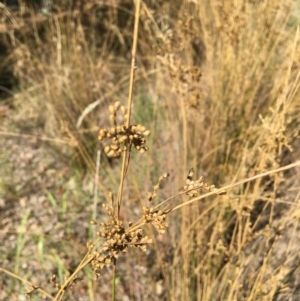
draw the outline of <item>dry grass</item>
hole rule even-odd
[[[300,5],[295,1],[187,1],[142,1],[140,13],[135,13],[131,1],[119,0],[104,4],[96,1],[80,2],[68,14],[66,9],[41,17],[25,6],[23,15],[0,6],[3,24],[2,40],[10,47],[10,62],[19,84],[5,106],[8,112],[1,122],[1,133],[3,137],[1,205],[3,246],[0,250],[1,272],[13,271],[12,278],[0,280],[1,300],[21,300],[20,294],[30,292],[34,301],[44,295],[19,283],[29,281],[52,295],[52,300],[59,300],[66,294],[70,300],[201,300],[299,300],[299,285],[299,168],[300,142],[299,57],[300,51],[297,13]],[[41,157],[35,166],[40,174],[51,169],[50,182],[34,192],[35,182],[28,186],[23,173],[27,166],[10,167],[18,158],[17,138],[12,146],[7,137],[17,136],[47,150],[47,158]],[[99,198],[94,198],[93,182],[99,172]],[[135,15],[140,19],[139,34],[132,35]],[[130,50],[137,40],[136,60],[131,60]],[[96,237],[97,226],[101,228],[97,239],[104,244],[86,243]],[[100,173],[97,167],[96,152],[102,150]],[[80,269],[83,280],[74,279],[72,275]],[[93,217],[95,222],[96,230],[88,224]],[[94,281],[89,263],[98,277]],[[104,264],[110,267],[97,275]],[[122,166],[116,158],[123,154]],[[62,289],[75,283],[73,290]],[[114,138],[111,144],[106,144],[106,138]],[[119,256],[119,252],[128,250],[128,254]],[[148,251],[143,253],[132,245]],[[169,179],[161,176],[170,172]],[[153,228],[141,227],[151,223]]]

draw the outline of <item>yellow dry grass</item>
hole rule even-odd
[[[153,207],[174,194],[178,197],[165,203],[171,211],[166,213],[169,226],[164,236],[158,235],[156,229],[149,228],[147,234],[154,241],[144,256],[132,249],[116,266],[114,278],[121,282],[116,288],[116,301],[127,295],[130,300],[248,300],[299,300],[299,293],[299,183],[300,128],[299,67],[300,54],[298,20],[299,5],[296,1],[262,0],[158,1],[141,1],[140,26],[137,42],[136,64],[131,123],[144,125],[151,130],[151,137],[147,137],[147,154],[132,153],[130,159],[124,159],[122,177],[126,163],[130,161],[122,195],[122,209],[116,211],[124,223],[136,221],[142,206],[148,205],[147,194],[162,173],[169,172],[170,176],[157,198],[153,200]],[[21,16],[14,16],[5,8],[7,38],[11,51],[10,60],[19,85],[11,100],[15,107],[9,123],[21,129],[32,125],[34,136],[65,142],[66,148],[60,151],[74,163],[69,166],[93,177],[97,171],[95,158],[99,128],[107,128],[109,123],[108,106],[120,101],[125,106],[128,96],[129,76],[134,22],[134,7],[130,1],[120,0],[107,3],[90,1],[84,2],[70,14],[58,13],[49,14],[40,22],[33,21],[15,32],[9,30],[11,24],[24,23]],[[187,196],[178,195],[192,166],[197,179],[203,175],[207,183],[226,190],[226,194],[210,192],[205,197],[189,203]],[[121,163],[104,157],[101,163],[99,188],[105,196],[111,190],[116,196],[119,188]],[[107,288],[96,286],[94,282],[88,300],[107,298]],[[8,295],[12,290],[2,284]],[[97,200],[104,204],[110,198]]]

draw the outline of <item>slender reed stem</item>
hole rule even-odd
[[[96,169],[94,183],[94,190],[93,207],[93,215],[92,219],[95,220],[97,219],[97,212],[98,196],[99,176],[100,164],[101,154],[101,150],[98,150],[97,153],[96,165]],[[93,234],[93,240],[96,240],[96,231],[94,231]]]
[[[132,51],[131,70],[130,75],[129,94],[128,97],[128,113],[127,126],[130,126],[131,108],[133,93],[133,88],[135,75],[136,65],[135,63],[136,59],[136,54],[138,35],[139,16],[140,14],[140,5],[141,1],[137,0],[136,3],[135,19],[133,40]]]
[[[127,147],[128,149],[128,144],[125,145],[125,150],[124,150],[122,163],[121,176],[119,189],[118,193],[118,197],[117,213],[118,218],[119,218],[121,203],[122,198],[123,194],[123,190],[124,182],[126,174],[126,170],[127,170],[126,166],[126,162],[128,162],[127,157],[128,159],[128,154]]]
[[[135,19],[134,30],[133,40],[132,53],[131,67],[130,74],[129,93],[128,98],[127,112],[128,116],[127,121],[127,128],[130,125],[131,111],[133,92],[134,81],[136,68],[136,63],[135,65],[136,58],[136,54],[138,35],[138,29],[140,10],[140,0],[137,0],[136,3]],[[128,153],[130,150],[130,146],[127,144],[125,147],[125,152],[124,150],[123,157],[121,175],[120,185],[118,193],[118,204],[117,213],[119,217],[119,214],[121,205],[123,190],[124,181],[125,177],[126,163],[127,162],[129,158]]]
[[[115,282],[116,278],[116,259],[114,259],[113,262],[113,274],[112,289],[112,301],[115,301],[116,295],[116,280]]]
[[[136,0],[135,20],[133,38],[132,53],[129,88],[127,111],[128,116],[127,118],[127,122],[126,126],[129,127],[130,125],[131,111],[133,92],[134,81],[136,68],[135,59],[136,61],[136,54],[138,35],[138,28],[139,22],[140,8],[141,0]],[[118,218],[119,218],[122,199],[124,183],[129,163],[130,157],[130,147],[129,143],[126,143],[125,148],[123,155],[120,182],[117,201],[118,205],[117,206],[117,214]],[[115,289],[116,281],[116,259],[114,259],[113,268],[112,291],[112,301],[115,301],[116,293]]]
[[[244,179],[232,184],[230,184],[219,189],[217,189],[213,191],[199,196],[183,203],[176,206],[169,211],[172,212],[199,200],[209,196],[218,194],[229,189],[246,183],[267,176],[271,174],[282,172],[282,171],[290,169],[297,166],[300,166],[300,161],[297,161],[293,163],[279,168],[275,169],[256,175],[249,178]]]
[[[90,255],[90,251],[88,251],[85,255],[76,269],[70,277],[69,275],[69,277],[60,288],[55,297],[56,298],[53,298],[54,301],[58,301],[62,300],[62,298],[68,286],[73,280],[76,275],[86,266],[94,259],[94,256],[88,256]],[[94,246],[96,246],[100,239],[101,238],[96,238],[98,239],[94,242]]]
[[[8,275],[13,278],[17,279],[22,282],[26,284],[31,287],[35,286],[30,282],[23,278],[5,269],[0,267],[0,272],[2,272]],[[41,288],[40,287],[36,289],[38,292],[44,295],[51,300],[54,300],[54,298],[48,293]]]

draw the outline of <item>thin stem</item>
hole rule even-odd
[[[80,271],[94,259],[94,256],[89,257],[91,258],[86,259],[86,257],[90,254],[88,253],[87,253],[84,258],[81,262],[80,264],[73,273],[65,282],[61,287],[57,293],[55,298],[52,300],[57,301],[63,300],[62,299],[62,298],[68,286],[73,280],[74,278],[78,273]]]
[[[93,255],[89,257],[91,254],[89,250],[85,255],[76,269],[70,277],[66,280],[57,293],[54,299],[52,300],[57,301],[62,300],[62,298],[68,286],[73,280],[76,275],[86,266],[93,260],[95,256]],[[100,239],[99,236],[94,244],[94,248],[96,246]]]
[[[142,1],[138,0],[136,2],[135,14],[134,27],[133,37],[132,54],[131,62],[130,77],[129,87],[128,100],[127,110],[128,114],[127,123],[127,128],[130,125],[131,109],[133,91],[133,87],[135,72],[136,68],[135,63],[136,52],[138,36],[139,21],[141,2]],[[130,150],[130,147],[127,142],[123,156],[121,176],[120,186],[118,194],[118,206],[117,211],[118,217],[119,217],[122,200],[123,189],[125,176],[126,172],[126,165],[128,164],[128,160],[129,158],[128,154]]]
[[[101,150],[98,150],[97,153],[96,165],[96,169],[94,183],[94,191],[93,208],[93,220],[96,220],[97,218],[97,212],[98,196],[99,176],[100,164],[101,154]],[[96,231],[93,231],[93,239],[96,240]]]
[[[117,204],[117,216],[119,220],[119,218],[120,210],[123,193],[124,182],[126,174],[126,164],[128,160],[127,159],[128,156],[126,155],[128,154],[127,151],[128,145],[125,145],[125,149],[123,155],[122,165],[121,174],[120,184],[118,193]]]
[[[172,208],[170,212],[172,212],[192,203],[209,196],[219,194],[229,189],[246,183],[266,176],[286,170],[290,169],[297,166],[300,166],[300,161],[295,161],[297,162],[282,167],[265,172],[254,176],[249,178],[244,179],[232,184],[230,184],[219,189],[217,189],[213,191],[200,196],[185,202]]]
[[[130,75],[129,92],[128,99],[127,112],[128,116],[127,121],[127,127],[131,126],[130,125],[131,111],[133,92],[135,73],[136,68],[135,61],[137,45],[138,35],[138,30],[140,10],[140,0],[137,0],[136,3],[135,19],[133,39],[132,54],[131,66]],[[128,162],[129,158],[128,154],[130,150],[130,145],[127,143],[125,146],[125,150],[123,155],[121,175],[120,185],[118,193],[118,203],[117,214],[119,218],[119,215],[121,206],[123,190],[125,175],[126,174],[125,170],[127,169],[126,164]]]
[[[112,301],[115,301],[116,295],[116,280],[115,282],[116,276],[116,260],[114,257],[113,264],[113,274],[112,289]]]
[[[69,285],[74,279],[77,274],[94,259],[94,256],[92,256],[85,261],[80,264],[75,271],[65,282],[61,287],[57,293],[54,299],[52,300],[57,301],[63,300],[62,299],[64,294],[66,290]]]
[[[0,272],[2,272],[16,279],[17,279],[31,287],[35,287],[35,285],[34,285],[30,282],[17,275],[16,274],[9,271],[5,269],[0,267]],[[38,286],[37,291],[46,296],[51,300],[54,300],[54,298],[49,294],[41,288],[39,287]]]
[[[128,112],[127,127],[129,127],[130,123],[131,111],[131,107],[133,94],[133,90],[135,74],[136,67],[135,63],[136,59],[136,54],[138,35],[139,16],[140,14],[140,5],[141,1],[137,0],[136,3],[135,19],[134,30],[133,40],[132,51],[131,70],[130,75],[129,94],[128,97]]]
[[[138,35],[138,30],[140,10],[140,6],[141,2],[140,0],[136,0],[135,20],[133,37],[132,54],[131,66],[130,75],[129,92],[128,96],[127,115],[127,119],[126,126],[128,127],[130,126],[131,112],[133,93],[134,80],[135,76],[136,66],[135,62],[136,58],[136,54]],[[126,143],[125,148],[122,159],[122,167],[121,171],[120,184],[118,193],[117,204],[118,202],[117,209],[117,216],[119,219],[120,212],[123,193],[124,182],[127,172],[130,159],[130,155],[131,145],[128,143]],[[116,293],[115,294],[116,278],[116,259],[114,259],[113,268],[112,291],[112,301],[115,301],[115,297]]]

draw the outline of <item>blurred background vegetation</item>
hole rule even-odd
[[[134,0],[93,1],[1,1],[0,8],[0,130],[1,137],[0,206],[1,233],[0,262],[3,267],[52,291],[48,280],[54,272],[62,279],[74,270],[84,253],[86,241],[93,236],[89,223],[96,210],[93,205],[96,153],[104,147],[97,140],[99,128],[108,127],[108,106],[118,101],[125,105],[127,101],[134,16]],[[169,172],[171,177],[160,194],[159,202],[178,192],[184,184],[189,168],[194,167],[196,177],[203,175],[208,183],[219,187],[298,160],[300,152],[299,45],[299,5],[298,1],[264,0],[176,0],[172,1],[144,0],[142,4],[138,42],[137,67],[133,105],[133,122],[143,124],[152,131],[146,143],[151,149],[144,155],[133,153],[125,189],[122,216],[123,221],[134,221],[147,201],[147,194],[162,173]],[[298,235],[299,205],[299,168],[254,181],[229,191],[226,198],[219,196],[184,207],[169,218],[169,232],[162,236],[148,229],[154,243],[145,255],[137,251],[121,259],[118,268],[118,300],[299,300],[299,239]],[[110,296],[111,271],[107,269],[97,282],[93,281],[91,273],[87,268],[84,278],[69,294],[69,300],[107,300]],[[106,202],[108,191],[117,192],[120,174],[120,161],[107,158],[102,152],[97,215],[102,219],[101,203]],[[2,278],[0,282],[0,300],[21,300],[27,288],[14,279]],[[185,199],[177,198],[171,206]],[[39,295],[33,300],[41,300]]]

